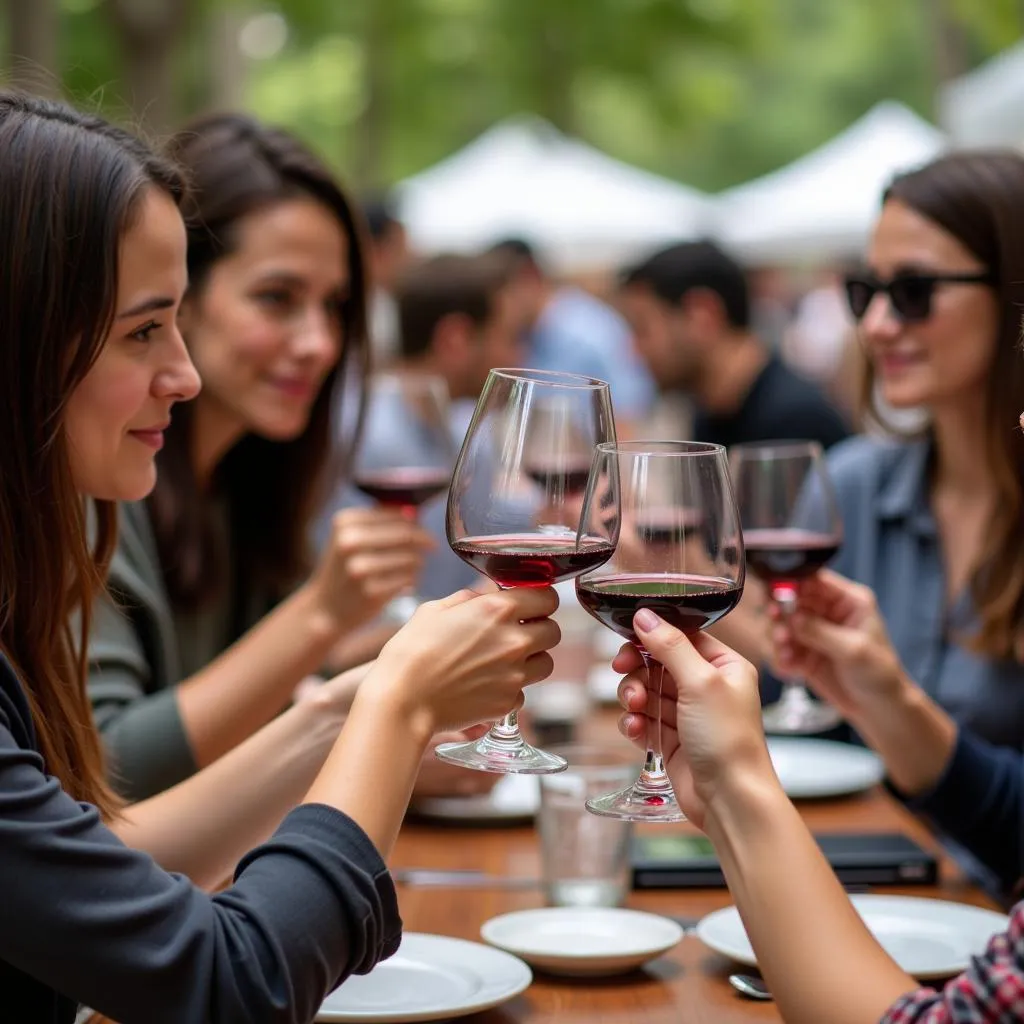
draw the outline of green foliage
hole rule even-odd
[[[264,117],[293,127],[363,185],[389,183],[444,157],[504,116],[531,110],[622,158],[712,191],[776,168],[829,138],[883,98],[897,98],[930,117],[938,74],[936,18],[948,13],[963,59],[971,66],[1018,40],[1023,28],[1024,4],[1016,0],[378,0],[276,0],[289,25],[288,43],[277,56],[247,64],[247,104]],[[111,27],[110,0],[60,0],[64,85],[73,95],[120,115],[125,111],[120,54]],[[205,106],[216,54],[209,44],[212,20],[225,5],[235,4],[242,16],[275,9],[261,0],[194,0],[195,11],[176,59],[182,113]]]

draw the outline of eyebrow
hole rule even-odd
[[[174,299],[169,297],[162,296],[160,297],[153,297],[145,300],[132,307],[117,314],[117,319],[123,319],[137,316],[147,313],[174,307],[176,303]]]
[[[271,268],[259,274],[256,282],[257,286],[266,284],[270,282],[286,284],[290,286],[304,286],[307,282],[307,278],[290,270]],[[333,289],[339,292],[347,293],[351,286],[350,278],[346,277]]]

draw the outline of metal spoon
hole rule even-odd
[[[763,979],[757,976],[736,973],[730,975],[728,979],[731,986],[746,997],[756,1000],[770,1001],[773,997]]]

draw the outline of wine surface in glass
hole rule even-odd
[[[510,534],[478,537],[468,537],[452,543],[452,549],[466,562],[502,587],[545,587],[573,578],[606,562],[614,551],[613,545],[601,538],[583,538],[578,547],[575,534],[562,537],[534,534]]]
[[[382,505],[393,507],[415,508],[448,489],[450,478],[450,471],[446,469],[409,467],[358,472],[353,479],[353,486]]]
[[[732,580],[716,577],[669,573],[624,573],[577,581],[576,588],[579,602],[594,618],[631,642],[638,642],[632,622],[635,612],[648,608],[682,632],[693,633],[712,625],[735,607],[742,594],[742,588]]]
[[[821,568],[835,556],[840,546],[840,539],[837,535],[800,529],[784,528],[761,528],[742,531],[749,570],[771,586],[796,582],[811,575]]]

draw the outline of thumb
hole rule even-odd
[[[686,678],[687,673],[706,666],[705,660],[698,652],[685,634],[661,618],[650,609],[642,609],[634,615],[633,623],[641,644],[653,658],[665,666],[677,681]]]

